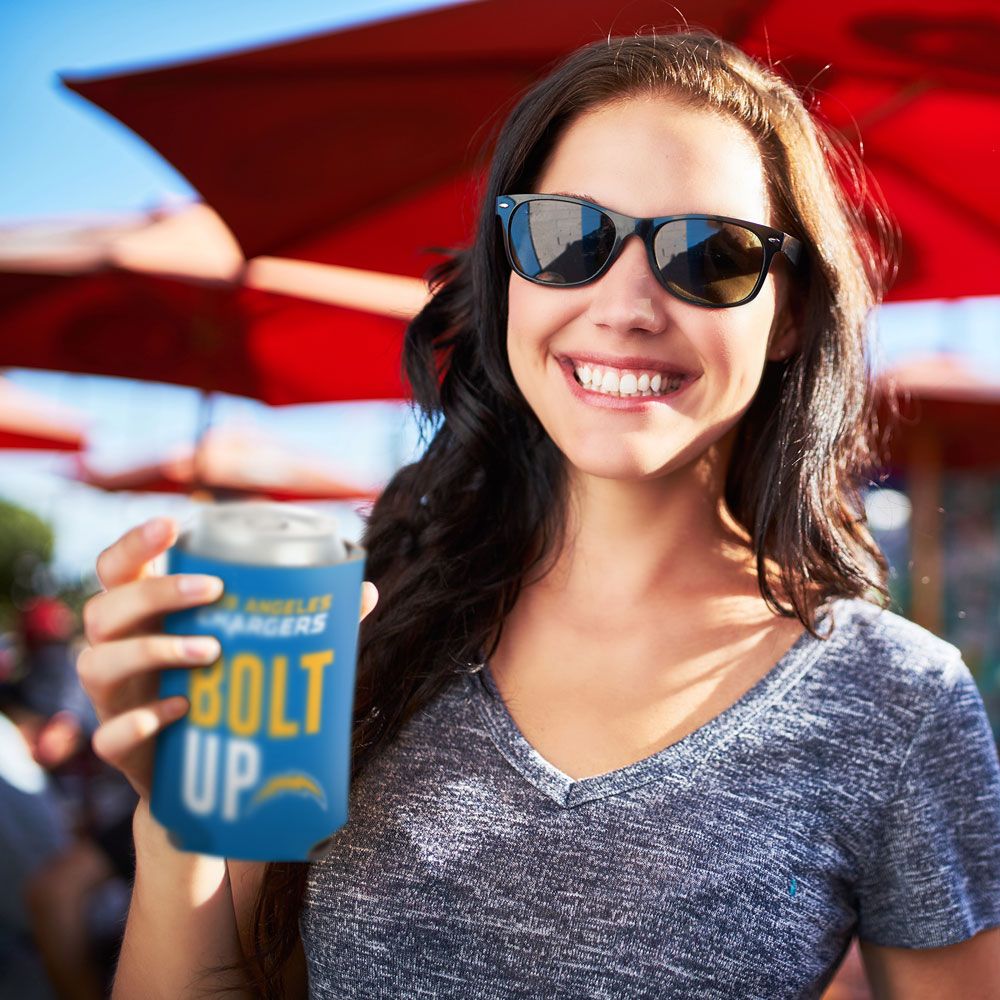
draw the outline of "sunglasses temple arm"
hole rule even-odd
[[[780,250],[793,265],[798,265],[802,256],[803,246],[801,242],[794,237],[784,234],[782,244]]]

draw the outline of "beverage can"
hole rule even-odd
[[[221,656],[214,664],[195,668],[164,668],[160,675],[160,699],[183,694],[191,704],[187,714],[157,733],[150,809],[178,849],[236,859],[266,861],[310,861],[325,855],[331,836],[347,822],[355,674],[365,550],[339,536],[333,517],[304,507],[260,501],[240,501],[205,505],[167,553],[167,573],[207,573],[223,579],[224,593],[215,603],[166,614],[163,631],[177,635],[214,635],[221,644]]]

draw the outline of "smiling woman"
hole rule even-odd
[[[880,997],[908,996],[965,996],[1000,988],[994,937],[1000,924],[1000,767],[980,694],[957,649],[887,609],[886,563],[866,528],[858,489],[875,457],[864,322],[881,293],[886,249],[833,179],[835,152],[792,88],[715,36],[683,32],[602,40],[572,55],[521,99],[498,138],[474,244],[437,273],[433,296],[406,331],[405,368],[432,436],[424,456],[397,472],[374,507],[363,538],[379,600],[361,627],[349,822],[311,865],[228,866],[206,901],[232,902],[237,924],[195,908],[222,955],[238,938],[246,957],[238,987],[220,969],[189,963],[208,993],[333,996],[816,998],[855,939],[860,940]],[[135,909],[133,941],[152,941],[184,902],[179,888],[157,907],[148,889]],[[164,885],[165,848],[139,809],[136,869]],[[124,982],[141,967],[138,944],[119,968]]]

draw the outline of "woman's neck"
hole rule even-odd
[[[558,598],[578,606],[600,609],[596,613],[620,614],[649,602],[702,601],[708,597],[751,593],[757,590],[755,565],[747,534],[732,520],[723,503],[724,467],[717,454],[710,454],[671,475],[639,481],[602,479],[577,472],[571,474],[565,540],[561,551],[554,555],[550,570],[537,584],[553,599]]]

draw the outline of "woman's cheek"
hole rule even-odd
[[[766,350],[766,338],[761,335],[762,324],[746,322],[741,324],[731,323],[725,329],[720,325],[718,329],[709,330],[703,341],[702,361],[706,375],[710,375],[712,379],[732,405],[741,409],[749,404],[756,392],[763,374]]]
[[[586,288],[572,289],[548,288],[533,283],[512,274],[509,282],[508,293],[508,336],[520,339],[541,342],[558,333],[586,312]]]

